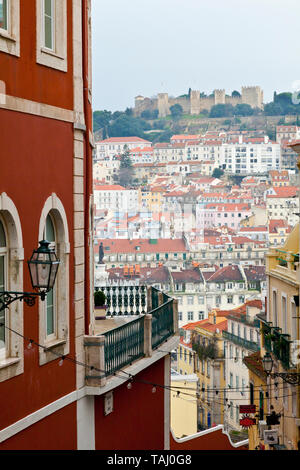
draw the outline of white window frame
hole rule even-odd
[[[44,0],[36,0],[36,19],[37,17],[36,32],[37,37],[36,44],[36,59],[37,63],[42,65],[62,71],[66,73],[68,69],[67,50],[67,0],[52,0],[54,16],[52,26],[53,24],[53,49],[50,49],[45,46],[45,27],[44,4]]]
[[[5,237],[6,245],[5,247],[0,247],[0,257],[4,257],[4,290],[9,290],[7,289],[8,283],[8,253],[9,249],[8,244],[8,236],[7,231],[5,226],[5,222],[1,216],[0,214],[0,224],[2,224],[4,232]],[[9,347],[9,336],[5,327],[4,328],[5,340],[4,347],[0,347],[0,361],[5,360],[8,355]],[[9,313],[7,309],[5,309],[4,312],[4,325],[8,325],[8,317]]]
[[[7,29],[0,28],[0,51],[8,54],[20,57],[20,0],[7,0]]]
[[[24,291],[23,284],[23,265],[24,257],[23,240],[19,215],[15,205],[6,193],[0,193],[0,215],[6,234],[6,290],[11,291],[20,292]],[[26,343],[23,338],[23,302],[15,302],[7,311],[7,326],[5,334],[6,338],[5,353],[0,355],[0,382],[10,379],[23,373],[24,369],[24,347]]]
[[[57,302],[56,303],[56,334],[47,336],[46,317],[46,307],[45,302],[39,300],[39,343],[43,346],[39,351],[39,360],[40,366],[56,359],[58,354],[66,356],[69,352],[70,344],[69,331],[70,303],[69,280],[69,259],[70,249],[68,224],[66,214],[62,203],[58,197],[53,193],[46,201],[41,215],[39,227],[39,240],[43,239],[47,216],[50,214],[56,230],[56,254],[60,261],[60,265],[58,271],[55,284]]]
[[[45,315],[45,336],[47,341],[51,341],[56,339],[57,337],[57,294],[56,283],[52,289],[53,293],[53,333],[48,334],[47,327],[48,329],[48,295],[46,298],[44,303]],[[51,243],[49,247],[55,251],[57,254],[57,248],[56,243],[57,237],[56,232],[55,221],[52,216],[50,212],[48,215],[49,216],[53,227],[55,242],[51,241]],[[45,240],[47,239],[46,234],[46,225],[45,227],[43,239]],[[46,221],[47,223],[47,218]]]
[[[281,327],[284,334],[287,334],[288,332],[288,308],[287,295],[284,293],[282,293],[281,298]],[[285,306],[285,310],[284,312],[284,308]]]
[[[42,23],[43,43],[43,48],[47,49],[51,51],[55,51],[55,33],[56,13],[56,4],[55,0],[50,0],[51,4],[51,14],[52,12],[51,21],[51,47],[46,46],[46,38],[45,23],[46,19],[45,4],[46,0],[42,0]]]

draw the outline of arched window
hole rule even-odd
[[[46,336],[48,339],[56,337],[57,333],[57,292],[56,285],[54,285],[53,289],[47,294],[45,306],[46,312]],[[56,232],[53,219],[50,214],[47,215],[44,233],[44,239],[51,242],[50,248],[56,252]]]
[[[0,291],[7,290],[7,254],[8,250],[7,245],[7,238],[3,222],[0,217]],[[5,330],[5,326],[0,326],[0,357],[4,358],[6,354],[7,338],[6,332]],[[6,316],[6,311],[2,310],[0,313],[0,324],[6,325],[7,321]]]
[[[23,240],[20,220],[16,206],[4,191],[0,196],[0,291],[5,291],[20,292],[24,291],[23,284],[23,267],[24,255]],[[0,383],[24,372],[24,358],[23,353],[24,349],[23,334],[23,302],[14,302],[10,307],[0,312],[0,323],[4,325],[0,327]]]
[[[40,349],[40,366],[56,359],[57,354],[67,355],[69,352],[69,257],[70,249],[68,224],[66,214],[62,203],[58,197],[53,193],[46,201],[43,208],[40,220],[38,240],[45,239],[50,242],[50,248],[54,249],[60,262],[54,288],[48,293],[45,301],[39,301],[39,343],[45,347]]]

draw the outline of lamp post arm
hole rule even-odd
[[[16,292],[2,291],[4,292],[0,292],[0,311],[2,311],[9,307],[9,305],[18,300],[20,301],[24,301],[27,305],[31,307],[31,306],[35,305],[35,300],[38,296],[39,297],[44,301],[46,297],[46,292],[38,292],[33,293],[29,292]]]

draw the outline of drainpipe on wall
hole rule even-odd
[[[89,0],[82,0],[82,66],[83,92],[84,112],[86,129],[85,140],[85,190],[84,213],[84,240],[85,262],[85,282],[84,286],[85,296],[85,334],[89,334],[91,303],[90,299],[91,295],[90,289],[91,285],[90,266],[91,261],[90,256],[90,250],[92,241],[90,228],[91,226],[91,216],[92,186],[92,147],[90,143],[90,133],[92,133],[92,115],[91,104],[89,101]]]

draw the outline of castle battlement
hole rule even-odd
[[[155,98],[149,98],[139,95],[135,97],[135,102],[134,115],[140,116],[144,110],[158,110],[159,114],[159,117],[164,117],[170,114],[170,107],[175,104],[181,104],[185,114],[199,114],[204,110],[210,111],[212,107],[218,104],[231,104],[234,106],[238,104],[248,104],[254,108],[263,108],[263,90],[258,86],[243,86],[241,89],[241,96],[226,96],[225,89],[215,89],[212,95],[203,97],[199,96],[201,95],[200,90],[190,90],[190,94],[173,98],[169,97],[168,93],[158,93]]]

